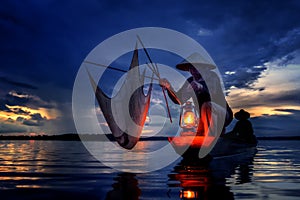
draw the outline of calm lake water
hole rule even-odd
[[[294,199],[300,199],[300,148],[299,141],[259,141],[257,153],[240,156],[215,159],[209,164],[205,165],[197,163],[186,162],[180,159],[177,160],[170,165],[160,170],[154,172],[143,174],[122,173],[105,166],[90,155],[81,142],[73,141],[0,141],[0,199],[51,199],[55,198],[82,199],[179,199],[190,197],[201,199]],[[145,141],[138,144],[149,148],[165,141]],[[114,154],[110,154],[112,163]],[[135,165],[140,165],[138,158]]]

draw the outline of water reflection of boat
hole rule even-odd
[[[109,191],[106,196],[106,200],[115,200],[124,199],[137,200],[141,194],[141,191],[139,187],[138,186],[138,181],[135,176],[137,175],[130,173],[121,173],[113,180],[117,181],[112,185],[113,189],[114,190]]]
[[[254,151],[252,152],[245,152],[234,156],[224,157],[221,159],[214,159],[209,163],[198,160],[182,159],[180,163],[175,166],[173,171],[168,175],[169,179],[168,184],[170,188],[178,187],[182,188],[181,189],[179,194],[181,199],[221,199],[234,199],[234,196],[226,182],[230,178],[234,177],[235,184],[241,184],[247,182],[251,182],[252,170],[252,166],[253,158],[256,152]]]

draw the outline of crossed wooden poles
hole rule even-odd
[[[137,35],[138,40],[142,46],[145,53],[150,63],[146,63],[149,68],[157,77],[157,78],[144,75],[145,77],[150,78],[156,80],[160,80],[160,75],[157,64],[152,62],[152,60],[143,43],[140,37]],[[113,67],[104,65],[102,64],[92,62],[88,61],[83,61],[86,63],[98,66],[107,68],[118,71],[126,73],[128,71]],[[168,102],[165,92],[166,87],[162,87],[162,91],[164,96],[165,101],[168,113],[168,117],[169,117],[171,123],[172,123],[172,119]]]

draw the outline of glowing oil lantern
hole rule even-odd
[[[198,197],[196,196],[198,196],[196,191],[188,190],[182,190],[180,193],[180,198],[185,199],[194,199]]]
[[[149,125],[151,121],[150,117],[148,115],[146,116],[145,125]]]
[[[183,121],[186,126],[191,126],[192,128],[195,124],[195,114],[193,112],[189,111],[188,111],[184,113]]]
[[[196,128],[198,124],[198,118],[197,113],[193,104],[189,101],[188,101],[182,106],[180,116],[180,124],[181,128],[191,130]]]

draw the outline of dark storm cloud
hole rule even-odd
[[[11,118],[9,118],[5,121],[12,123],[16,122]]]
[[[32,120],[41,121],[47,119],[44,117],[42,117],[40,113],[37,113],[30,115]]]
[[[0,134],[7,133],[22,133],[26,132],[26,128],[21,126],[16,125],[11,123],[5,123],[1,122],[0,125]]]
[[[227,57],[227,59],[235,62],[236,63],[229,62],[235,66],[242,65],[250,66],[259,65],[264,61],[276,57],[281,57],[298,49],[300,40],[299,35],[300,22],[296,19],[300,18],[300,13],[298,12],[300,5],[299,1],[274,1],[271,3],[268,1],[229,1],[231,2],[210,1],[210,5],[204,6],[200,3],[190,4],[193,6],[194,14],[191,18],[196,20],[199,19],[200,25],[202,21],[207,23],[218,34],[222,35],[221,45],[215,46],[223,50],[229,50],[222,53]],[[189,13],[193,13],[191,10]]]
[[[291,91],[280,93],[276,95],[276,94],[271,95],[270,97],[270,101],[280,103],[296,103],[300,104],[300,91],[298,90],[291,90]]]
[[[223,71],[236,71],[236,75],[223,78],[227,82],[226,86],[247,87],[253,83],[264,69],[262,68],[258,69],[256,73],[245,73],[242,69],[247,69],[252,67],[261,65],[265,62],[280,58],[292,53],[298,49],[300,45],[300,13],[300,1],[293,1],[208,1],[204,3],[197,1],[189,1],[185,10],[185,18],[191,20],[194,25],[194,32],[201,28],[205,28],[210,30],[212,34],[210,37],[199,37],[198,41],[204,45]],[[285,62],[293,58],[293,56],[287,56]]]
[[[300,110],[292,109],[274,109],[274,111],[286,112],[290,113],[295,116],[296,116],[300,115]]]
[[[25,119],[23,120],[23,124],[29,126],[43,126],[45,121],[48,120],[44,117],[42,117],[40,113],[34,113],[36,114],[31,114],[30,117],[30,119]]]
[[[37,89],[37,87],[33,85],[30,84],[17,81],[11,80],[8,78],[4,77],[0,77],[0,83],[3,84],[9,84],[10,86],[23,88],[28,89]]]
[[[6,13],[4,18],[0,21],[2,35],[1,44],[2,42],[1,53],[3,58],[2,63],[7,69],[7,71],[13,72],[18,75],[23,74],[35,81],[51,82],[49,81],[54,80],[63,85],[62,77],[69,78],[67,84],[64,79],[64,85],[70,85],[71,79],[75,74],[73,69],[79,66],[80,62],[76,64],[78,52],[81,53],[82,48],[79,47],[79,39],[84,33],[88,34],[80,17],[75,15],[81,13],[80,9],[85,10],[87,14],[92,9],[87,9],[84,4],[77,6],[73,3],[69,6],[63,2],[59,1],[46,2],[24,1],[9,1],[2,2],[1,13]],[[82,59],[84,55],[80,56],[78,58]],[[85,18],[87,22],[90,21]]]
[[[3,98],[0,98],[0,111],[5,111],[10,112],[10,110],[6,105],[7,101]]]
[[[82,2],[72,1],[20,1],[3,1],[0,9],[1,41],[2,46],[0,50],[3,56],[4,65],[19,73],[24,73],[33,80],[47,82],[53,81],[62,87],[71,87],[77,70],[85,56],[97,44],[111,35],[129,29],[144,26],[161,26],[181,31],[195,38],[206,47],[218,64],[228,70],[236,70],[236,68],[258,65],[279,55],[283,55],[296,49],[299,45],[299,23],[297,19],[300,18],[298,1],[277,1],[271,3],[267,1],[229,1],[184,1],[175,5],[169,1],[149,1],[145,2],[135,1],[86,1]],[[207,37],[197,37],[197,33],[202,27],[208,30],[213,34]],[[252,82],[258,74],[250,74],[240,81]],[[245,84],[235,84],[241,87]],[[14,58],[17,54],[18,60]]]
[[[5,97],[5,104],[9,105],[10,106],[24,106],[35,109],[42,108],[49,108],[47,109],[55,108],[55,104],[50,102],[45,101],[38,97],[38,96],[27,94],[29,93],[10,91]]]
[[[12,108],[9,110],[15,114],[20,115],[28,115],[31,113],[28,111],[24,111],[23,109],[19,108]]]
[[[225,81],[225,86],[230,87],[230,86],[234,86],[238,88],[252,88],[251,85],[253,83],[257,80],[258,77],[260,77],[262,71],[266,70],[266,67],[258,68],[241,67],[236,69],[234,74],[226,75],[223,76]],[[260,91],[264,90],[264,88],[259,88]]]
[[[19,122],[21,122],[26,118],[22,117],[17,117],[16,121]]]
[[[110,36],[119,32],[132,28],[143,26],[151,26],[150,18],[153,26],[160,21],[165,21],[160,17],[163,15],[170,19],[172,15],[168,15],[167,12],[173,12],[165,9],[166,3],[159,3],[165,6],[159,6],[154,8],[153,4],[134,2],[108,2],[90,0],[82,2],[78,1],[20,1],[3,1],[0,9],[1,17],[0,23],[1,31],[1,46],[0,51],[2,55],[2,62],[7,71],[28,76],[32,80],[36,81],[51,82],[66,88],[71,88],[78,68],[85,57],[98,43]],[[145,9],[150,5],[150,9]],[[160,12],[160,16],[156,15]]]
[[[72,104],[70,103],[66,104],[59,104],[57,109],[61,111],[61,113],[65,113],[64,114],[63,116],[59,116],[54,119],[49,119],[44,121],[43,132],[45,132],[48,134],[53,134],[72,133],[76,133],[76,130],[72,115]]]
[[[25,119],[23,122],[24,125],[31,126],[40,126],[44,123],[41,123],[37,121],[29,120]]]

